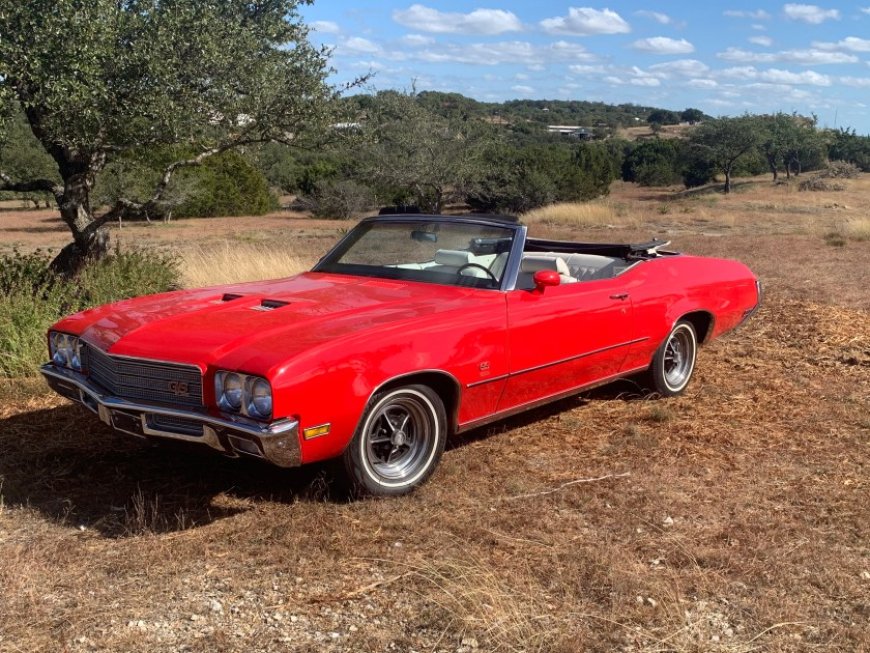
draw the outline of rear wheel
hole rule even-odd
[[[375,496],[394,496],[406,494],[427,480],[437,465],[446,444],[446,417],[443,402],[431,388],[421,385],[411,385],[377,393],[372,399],[354,435],[343,456],[344,467],[356,491]]]
[[[663,396],[675,396],[681,394],[689,384],[694,370],[697,352],[697,337],[693,325],[687,321],[679,321],[657,351],[654,357],[648,375],[650,387]]]

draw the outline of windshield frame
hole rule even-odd
[[[441,286],[492,291],[507,291],[515,287],[527,231],[525,226],[516,222],[495,218],[412,214],[406,215],[373,216],[362,220],[333,246],[315,265],[311,271],[332,274],[337,274],[423,283],[429,283]],[[399,274],[376,274],[370,273],[378,268],[348,265],[348,270],[328,269],[334,263],[350,249],[362,235],[363,230],[368,231],[365,227],[373,222],[399,224],[457,223],[483,227],[495,227],[510,232],[512,241],[505,268],[498,287],[487,287],[471,285],[442,283],[436,280],[407,278]]]

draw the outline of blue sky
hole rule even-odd
[[[371,70],[373,90],[416,88],[460,93],[486,102],[518,98],[583,100],[650,105],[678,110],[695,106],[712,115],[782,111],[818,114],[821,126],[854,127],[859,133],[870,134],[870,0],[816,4],[769,2],[607,2],[601,5],[543,0],[532,3],[517,0],[420,2],[393,0],[319,0],[301,11],[312,29],[311,40],[333,47],[334,83],[341,83]]]

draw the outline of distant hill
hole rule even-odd
[[[613,130],[647,125],[647,118],[655,111],[668,111],[661,108],[631,104],[612,105],[600,102],[553,100],[513,100],[500,103],[481,102],[457,93],[446,93],[425,91],[418,94],[418,101],[431,111],[449,117],[460,115],[479,118],[497,124],[506,124],[516,127],[522,124],[527,126],[572,125]]]

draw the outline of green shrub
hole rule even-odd
[[[313,195],[305,198],[303,203],[310,209],[315,217],[329,219],[349,219],[361,213],[371,210],[376,204],[373,191],[369,188],[352,180],[327,180],[316,183]]]
[[[642,186],[665,186],[679,183],[682,179],[681,144],[674,139],[656,139],[640,142],[625,157],[622,168],[622,177],[624,181],[635,182]]]
[[[181,202],[171,210],[173,217],[204,217],[254,215],[262,215],[279,207],[277,199],[271,192],[265,177],[238,152],[230,151],[208,159],[201,167],[187,169],[179,174],[178,185],[185,189],[181,191]]]
[[[173,256],[152,253],[145,251],[116,252],[107,259],[91,264],[75,280],[67,281],[55,275],[49,268],[51,258],[46,252],[37,252],[29,254],[13,253],[0,256],[0,377],[29,376],[35,374],[38,365],[48,358],[46,332],[50,325],[65,315],[93,306],[135,296],[169,290],[178,286],[179,272],[177,260]]]

